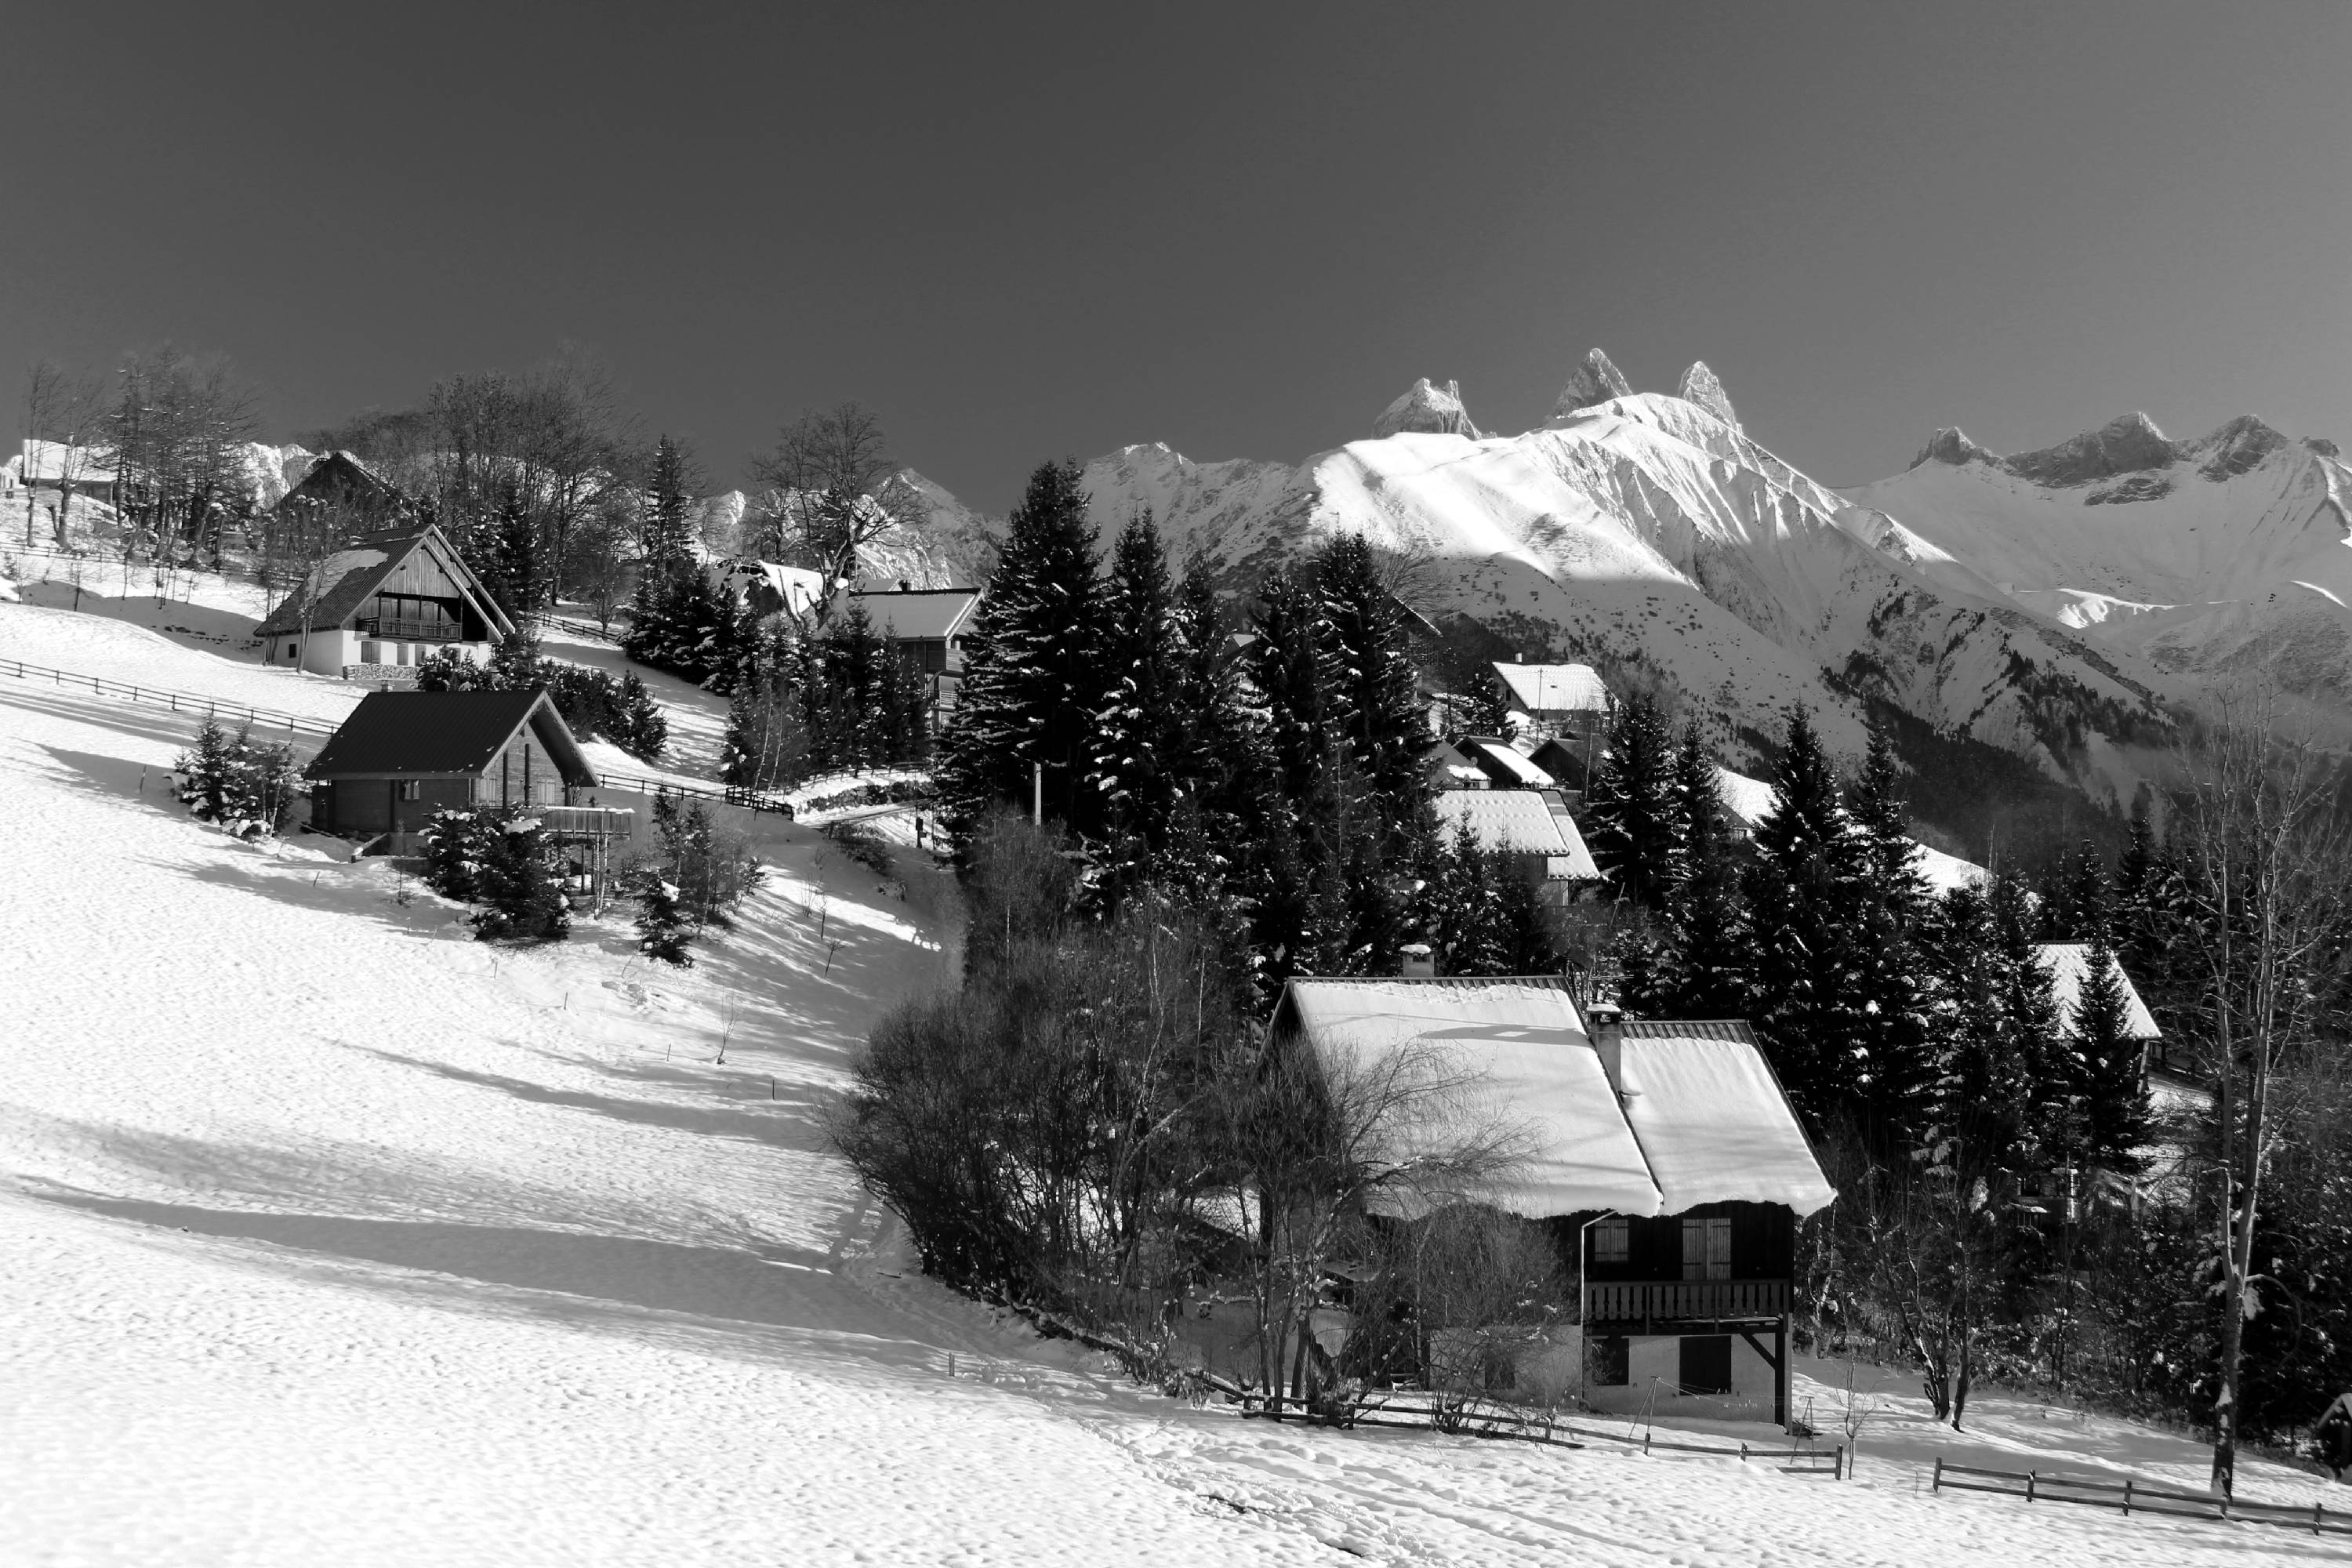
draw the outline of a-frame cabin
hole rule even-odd
[[[338,678],[399,682],[418,661],[438,649],[453,647],[479,662],[516,627],[446,536],[430,524],[362,537],[317,563],[257,629],[265,662]]]

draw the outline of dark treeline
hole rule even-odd
[[[1937,1411],[1960,1423],[1974,1382],[2064,1385],[2129,1409],[2208,1425],[2221,1440],[2280,1438],[2307,1422],[2352,1375],[2344,1287],[2352,1277],[2352,1212],[2339,1163],[2347,908],[2335,779],[2311,754],[2240,714],[2182,742],[2171,786],[2147,795],[2114,860],[2091,840],[2054,859],[2032,889],[2011,876],[1932,897],[1913,864],[1903,779],[1881,731],[1853,779],[1839,781],[1802,714],[1792,717],[1770,777],[1779,799],[1747,844],[1733,841],[1696,727],[1672,736],[1654,704],[1635,699],[1616,711],[1589,798],[1591,847],[1634,911],[1618,943],[1622,1000],[1639,1014],[1748,1017],[1833,1170],[1842,1201],[1808,1224],[1809,1289],[1822,1341],[1917,1362]],[[2086,946],[2074,1006],[2063,1016],[2037,943]],[[2131,1032],[2122,974],[2129,973],[2164,1032],[2151,1058]],[[2142,1080],[2149,1067],[2177,1091],[2152,1107]]]
[[[1528,884],[1467,843],[1441,837],[1423,769],[1433,738],[1425,702],[1417,692],[1405,613],[1381,582],[1380,560],[1360,537],[1338,540],[1318,559],[1268,580],[1242,628],[1228,626],[1204,578],[1175,576],[1150,515],[1131,519],[1102,562],[1074,462],[1045,465],[1031,478],[970,638],[956,721],[942,738],[939,789],[950,832],[967,840],[999,804],[1040,815],[1070,835],[1084,871],[1076,897],[1104,916],[1147,890],[1202,914],[1230,945],[1246,1010],[1262,1013],[1289,975],[1392,973],[1407,944],[1429,943],[1448,973],[1551,973],[1560,968],[1556,932]]]

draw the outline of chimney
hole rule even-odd
[[[1435,971],[1433,949],[1426,943],[1411,943],[1401,947],[1398,969],[1398,977],[1410,978],[1434,977]]]
[[[1623,1034],[1622,1010],[1615,1004],[1597,1002],[1587,1005],[1584,1010],[1588,1032],[1612,1087],[1622,1098],[1626,1092],[1623,1071]]]

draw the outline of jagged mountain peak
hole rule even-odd
[[[2271,455],[2296,444],[2252,414],[2235,416],[2202,437],[2170,441],[2146,413],[2135,411],[2049,447],[2003,457],[1971,441],[1956,426],[1937,430],[1911,465],[1914,468],[1931,461],[1955,466],[1980,461],[2033,483],[2054,489],[2081,487],[2126,476],[2129,490],[2101,491],[2102,499],[2150,499],[2168,492],[2169,481],[2151,477],[2177,464],[2193,464],[2207,479],[2219,481],[2250,471]],[[2333,456],[2330,443],[2302,443],[2320,456]]]
[[[1696,362],[1684,372],[1676,389],[1676,396],[1706,411],[1735,431],[1739,431],[1741,426],[1734,407],[1721,381],[1702,359]]]
[[[1958,426],[1938,427],[1910,465],[1914,468],[1931,461],[1954,466],[1974,462],[2000,463],[1999,456],[1971,439]]]
[[[1558,418],[1610,399],[1632,395],[1631,384],[1601,348],[1593,347],[1571,376],[1556,403],[1552,417]]]
[[[1373,423],[1374,438],[1385,438],[1400,433],[1454,434],[1478,440],[1481,433],[1466,414],[1456,381],[1448,381],[1441,390],[1427,377],[1418,378],[1411,388],[1390,405]]]

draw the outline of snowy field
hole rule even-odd
[[[1982,1398],[1976,1434],[1937,1436],[1893,1373],[1847,1483],[1717,1459],[1267,1425],[1142,1394],[1070,1347],[1046,1345],[913,1275],[898,1234],[825,1149],[824,1117],[877,1010],[952,976],[955,947],[944,879],[902,856],[903,897],[804,829],[758,820],[774,879],[692,972],[648,971],[616,918],[583,923],[567,945],[501,953],[465,940],[449,907],[319,839],[259,851],[190,822],[159,782],[194,722],[163,710],[0,682],[0,899],[11,937],[0,977],[9,1068],[0,1096],[0,1561],[35,1564],[1505,1563],[2181,1564],[2343,1561],[2341,1542],[1923,1492],[1917,1471],[1935,1456],[2192,1482],[2203,1458],[2191,1443],[2015,1399]],[[331,684],[257,669],[107,618],[0,603],[0,654],[285,708],[352,700]],[[2326,1493],[2311,1477],[2252,1463],[2248,1491],[2304,1501]],[[1799,1384],[1826,1412],[1835,1368]]]

